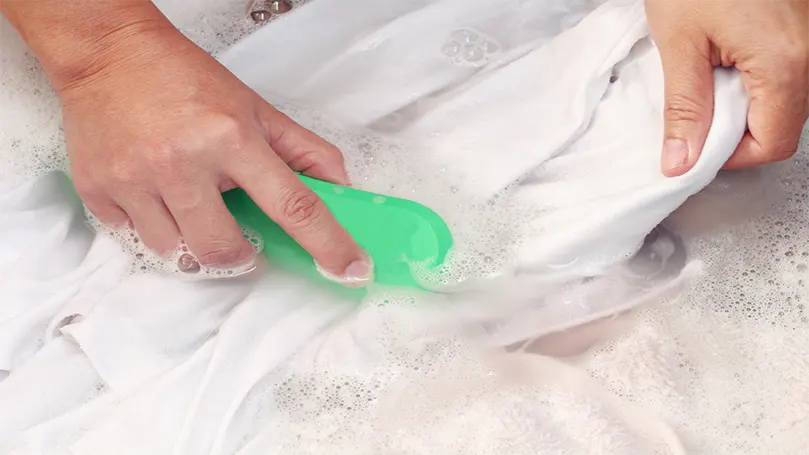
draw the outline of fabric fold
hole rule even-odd
[[[663,422],[645,425],[587,388],[554,362],[539,362],[547,375],[526,375],[518,388],[509,382],[510,368],[496,369],[492,357],[510,358],[501,345],[527,337],[561,331],[624,311],[682,284],[700,270],[674,234],[654,231],[667,215],[710,182],[743,135],[748,102],[738,75],[725,69],[715,72],[715,113],[709,137],[697,166],[682,178],[666,179],[658,169],[662,130],[662,72],[640,0],[501,1],[479,0],[313,0],[248,36],[219,58],[227,68],[270,102],[299,104],[334,121],[339,134],[359,136],[369,143],[397,140],[413,145],[405,163],[419,169],[446,169],[444,179],[473,202],[506,199],[527,210],[498,223],[520,228],[520,242],[496,244],[501,232],[486,225],[497,250],[513,249],[516,269],[541,277],[559,277],[567,287],[540,296],[532,311],[511,315],[484,347],[473,341],[489,328],[461,318],[446,295],[373,288],[362,305],[349,304],[274,269],[230,279],[187,282],[164,276],[130,273],[131,258],[115,241],[95,235],[83,222],[83,209],[62,175],[52,173],[0,195],[0,366],[0,409],[25,409],[18,419],[7,413],[0,420],[0,450],[8,446],[20,454],[80,455],[135,452],[156,455],[294,454],[323,453],[323,447],[336,447],[348,453],[429,453],[437,446],[446,454],[592,453],[622,455],[651,444],[663,453],[681,454],[681,446]],[[419,202],[455,208],[450,222],[475,231],[477,224],[453,190]],[[483,260],[487,252],[458,250],[457,262]],[[385,156],[374,156],[378,167],[396,178],[400,161],[384,167]],[[302,115],[301,124],[320,134],[317,115]],[[342,148],[350,160],[360,160],[360,146]],[[485,303],[495,310],[510,303],[493,299]],[[571,382],[552,380],[556,370]]]

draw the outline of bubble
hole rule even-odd
[[[453,57],[457,56],[460,52],[462,47],[461,43],[454,41],[450,41],[449,43],[445,44],[443,48],[442,47],[442,52],[445,56],[449,57]]]
[[[791,387],[781,387],[775,372],[789,366],[789,340],[800,346],[803,332],[787,332],[807,322],[797,301],[806,301],[806,243],[807,222],[806,218],[805,158],[767,185],[789,189],[785,207],[772,207],[772,224],[758,220],[726,237],[716,236],[693,246],[694,256],[706,260],[708,270],[690,291],[691,295],[670,308],[649,310],[630,342],[602,349],[618,353],[601,367],[591,362],[590,371],[620,397],[664,408],[674,423],[687,429],[697,423],[677,421],[682,402],[697,408],[703,403],[732,403],[736,390],[724,393],[728,400],[703,400],[689,374],[716,363],[716,375],[743,365],[760,363],[761,367],[739,372],[739,384],[773,391],[767,394],[748,393],[746,399],[778,415],[787,414],[776,407],[767,408],[767,396],[786,396]],[[351,178],[362,189],[415,200],[431,207],[450,225],[456,244],[448,264],[423,274],[438,285],[452,284],[503,269],[512,262],[511,254],[532,234],[513,227],[528,224],[537,211],[510,200],[508,189],[498,197],[479,200],[459,190],[469,184],[453,175],[452,167],[435,166],[420,153],[425,145],[359,131],[348,130],[306,109],[274,103],[305,126],[327,138],[344,152]],[[284,390],[278,389],[279,405],[297,425],[315,428],[314,422],[352,421],[371,414],[365,404],[379,397],[364,390],[384,391],[393,376],[421,384],[418,379],[432,369],[463,385],[469,401],[487,394],[470,390],[470,377],[486,375],[470,360],[458,363],[464,367],[447,368],[451,359],[463,358],[462,349],[447,341],[432,353],[407,346],[402,340],[414,339],[409,330],[420,325],[378,313],[371,322],[387,321],[387,331],[378,344],[366,343],[378,351],[390,367],[373,380],[341,377],[341,372],[330,371],[290,374]],[[29,162],[14,161],[32,175],[68,167],[56,99],[33,58],[20,43],[17,57],[8,53],[4,42],[4,71],[7,63],[23,69],[27,76],[14,84],[15,92],[0,99],[3,130],[16,131],[9,137],[0,137],[0,150],[11,150],[14,155],[32,157]],[[257,27],[241,6],[227,1],[211,2],[223,11],[218,15],[191,15],[188,3],[166,10],[178,27],[210,52],[217,53]],[[133,258],[133,270],[145,273],[180,273],[182,255],[192,256],[185,244],[164,259],[148,251],[133,231],[109,232]],[[461,31],[440,51],[451,57],[467,56],[468,44],[477,43],[482,51],[493,52],[499,50],[477,32]],[[745,404],[726,411],[714,422],[707,413],[696,412],[700,424],[717,432],[732,432],[737,423],[726,424],[727,416],[742,417],[752,404]],[[378,302],[388,309],[424,305],[423,297],[372,295],[368,304]],[[676,384],[678,396],[668,397],[653,386],[656,378]],[[198,264],[197,276],[229,277],[239,270],[211,270]],[[730,439],[741,443],[759,436],[760,428],[736,432]],[[263,248],[263,238],[246,228],[243,235],[260,252]],[[443,421],[430,413],[427,402],[418,424]],[[767,348],[784,362],[777,368],[768,368]],[[755,345],[783,333],[791,333],[777,345]],[[767,453],[763,450],[706,450],[712,453]],[[332,420],[324,416],[338,409],[355,411]],[[752,338],[740,338],[734,343],[736,332],[757,334]],[[287,432],[291,439],[306,433],[297,428]],[[513,420],[506,420],[498,432],[513,428]],[[673,369],[683,373],[671,373],[668,357],[677,359]],[[300,412],[300,403],[317,405],[312,409]],[[24,99],[31,107],[18,105],[16,99]],[[342,387],[351,391],[338,396],[337,390]],[[718,376],[712,387],[723,387]],[[725,185],[722,191],[732,191],[734,187]],[[365,327],[383,327],[369,322]],[[630,378],[622,383],[624,373]]]
[[[487,42],[486,40],[482,46],[486,53],[493,53],[498,51],[499,49],[499,45],[493,41],[487,40]]]
[[[263,9],[259,9],[251,12],[250,14],[252,19],[257,23],[261,23],[270,21],[272,17],[272,13],[269,11]]]
[[[179,270],[184,273],[194,274],[200,271],[201,267],[199,263],[196,258],[191,255],[186,253],[181,255],[178,260],[177,265]]]
[[[470,62],[477,62],[483,59],[484,55],[484,51],[479,46],[475,45],[466,45],[463,49],[463,55],[462,53],[464,59]]]
[[[451,33],[452,38],[463,44],[467,44],[474,43],[478,41],[480,37],[477,33],[469,30],[457,30]]]
[[[276,0],[271,2],[270,7],[270,11],[274,14],[283,14],[287,13],[292,10],[293,6],[289,1],[283,0]]]
[[[264,245],[264,240],[262,236],[256,231],[251,228],[246,227],[242,227],[242,233],[245,238],[250,242],[254,249],[258,253],[262,253]]]

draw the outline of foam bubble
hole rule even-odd
[[[791,161],[771,166],[747,175],[748,183],[742,174],[719,179],[697,202],[705,206],[686,211],[687,218],[680,224],[701,223],[701,214],[711,213],[711,207],[728,214],[728,205],[743,209],[746,201],[763,192],[769,195],[766,210],[736,225],[705,229],[687,239],[693,254],[704,262],[704,272],[695,279],[688,293],[671,305],[657,305],[642,310],[629,330],[586,357],[585,366],[606,388],[630,402],[637,403],[664,415],[687,436],[699,439],[702,452],[715,454],[760,453],[796,453],[807,439],[789,428],[807,415],[807,409],[799,397],[806,393],[809,349],[806,304],[809,299],[809,273],[807,269],[809,226],[806,177],[809,173],[809,141],[803,140],[800,153]],[[710,194],[722,193],[728,197],[711,201]],[[767,178],[757,178],[755,173],[763,173]]]

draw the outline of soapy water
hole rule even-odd
[[[528,230],[529,221],[540,215],[543,210],[534,204],[522,204],[508,196],[513,188],[506,188],[491,197],[482,198],[466,192],[462,181],[442,164],[431,163],[430,157],[420,152],[423,145],[394,133],[418,115],[419,103],[414,103],[372,125],[365,129],[348,128],[327,118],[319,112],[279,100],[268,100],[280,110],[335,145],[344,153],[347,170],[355,186],[361,189],[420,202],[436,211],[447,222],[454,239],[453,249],[446,262],[436,270],[428,270],[420,264],[412,264],[414,276],[427,288],[438,289],[464,296],[477,295],[477,300],[492,299],[493,290],[502,290],[516,301],[525,303],[540,300],[552,289],[561,285],[575,285],[564,280],[565,269],[581,264],[550,264],[541,281],[529,273],[514,269],[515,257],[529,235],[542,235]],[[70,172],[58,117],[58,105],[34,57],[28,52],[3,52],[3,76],[14,77],[14,70],[30,79],[27,84],[19,84],[21,93],[7,93],[2,115],[5,127],[0,135],[0,153],[9,153],[0,172],[31,177],[55,170]],[[178,2],[157,2],[180,29],[209,52],[218,53],[261,26],[250,14],[250,8],[241,2],[210,2],[190,12]],[[131,229],[111,230],[89,218],[96,230],[115,239],[130,256],[132,273],[155,273],[170,274],[188,279],[224,278],[249,272],[255,264],[239,269],[215,269],[202,266],[183,242],[170,255],[162,256],[150,252]],[[484,34],[467,30],[459,30],[450,36],[452,45],[478,46],[484,53],[498,51]],[[609,272],[643,290],[647,277],[638,278],[627,272],[626,264],[637,266],[636,261],[623,264]],[[3,42],[23,46],[12,29],[4,23],[1,31]],[[264,240],[254,232],[245,228],[245,235],[260,252]],[[456,59],[476,53],[468,49],[457,54],[444,49]],[[208,8],[209,12],[201,17],[195,12]],[[515,288],[520,290],[522,297],[513,295]],[[293,9],[300,6],[301,2],[292,2]],[[608,258],[612,261],[631,258]]]
[[[412,200],[432,208],[447,222],[454,239],[453,249],[446,262],[436,270],[428,270],[420,264],[412,264],[413,275],[426,287],[454,292],[488,285],[493,280],[514,280],[520,271],[514,269],[515,257],[528,236],[538,234],[528,231],[529,222],[542,213],[537,204],[524,204],[508,196],[512,190],[509,186],[493,196],[483,198],[466,192],[464,183],[443,164],[432,163],[422,151],[423,145],[395,133],[418,115],[419,103],[414,103],[364,129],[346,127],[329,119],[319,112],[279,100],[271,100],[272,104],[295,120],[335,145],[344,153],[347,170],[355,186],[364,190]],[[35,136],[36,143],[24,143],[32,137],[5,137],[13,128],[4,128],[0,145],[8,144],[12,155],[11,162],[28,177],[54,170],[69,171],[62,135],[58,127],[57,107],[34,58],[28,53],[23,53],[16,65],[23,65],[28,73],[38,79],[27,94],[42,105],[37,113],[47,113],[48,123],[44,127],[57,134]],[[194,13],[181,14],[175,2],[157,2],[182,31],[214,55],[260,26],[242,4],[238,9],[232,5],[206,5],[215,10],[196,23]],[[132,230],[109,230],[91,219],[91,225],[98,231],[115,239],[132,258],[132,273],[164,273],[191,279],[207,279],[233,276],[248,272],[252,266],[235,269],[214,269],[202,266],[183,243],[169,255],[161,256],[149,251]],[[460,45],[458,53],[445,48],[447,58],[468,58],[477,55],[476,49],[488,55],[497,51],[496,45],[482,33],[460,29],[452,34],[449,45]],[[561,276],[568,267],[581,264],[550,264],[550,277]],[[248,236],[260,252],[263,239],[250,230]],[[8,27],[3,27],[4,39],[19,40]],[[557,282],[552,278],[538,286],[545,288]],[[533,299],[545,294],[536,289],[531,295]],[[4,114],[12,121],[24,121],[26,117],[15,118]],[[297,2],[292,2],[293,9],[301,5]],[[522,287],[531,288],[521,279]],[[269,7],[252,5],[252,9]]]
[[[656,303],[639,313],[635,324],[613,340],[601,344],[582,360],[588,373],[614,395],[660,414],[690,440],[696,453],[719,455],[782,453],[805,453],[805,433],[799,430],[805,420],[807,329],[809,206],[809,160],[805,141],[801,153],[792,161],[761,171],[763,177],[734,173],[724,175],[665,222],[664,228],[649,236],[640,253],[612,276],[630,277],[616,294],[606,280],[583,279],[566,287],[555,301],[573,303],[554,308],[575,308],[583,302],[604,301],[627,304],[642,291],[676,274],[693,280],[689,294],[679,299],[651,298]],[[377,375],[364,382],[344,372],[293,364],[281,373],[286,379],[257,386],[272,393],[280,410],[259,414],[266,419],[280,415],[283,442],[303,453],[359,453],[357,446],[370,440],[362,425],[377,429],[370,441],[392,434],[399,439],[385,443],[411,447],[453,416],[483,410],[494,417],[495,425],[478,425],[486,431],[439,427],[457,441],[476,439],[480,447],[513,443],[537,431],[525,427],[533,415],[513,413],[505,429],[485,406],[532,397],[527,389],[506,397],[501,384],[474,385],[494,376],[464,341],[439,331],[421,350],[400,341],[415,339],[407,330],[420,327],[434,315],[408,311],[444,302],[443,296],[375,287],[363,306],[386,308],[377,312],[362,311],[358,326],[382,329],[361,331],[378,338],[362,344],[378,351],[391,371],[402,372],[414,400],[383,392]],[[510,248],[519,248],[524,234],[502,221],[527,219],[533,214],[504,200],[507,192],[489,200],[475,200],[439,168],[407,161],[408,146],[370,132],[345,132],[336,126],[319,128],[311,113],[285,108],[291,115],[340,146],[346,154],[350,173],[361,188],[416,200],[434,207],[451,226],[457,247],[441,285],[463,282],[471,289],[476,277],[497,278],[512,260]],[[7,51],[20,42],[5,23],[0,24],[3,81],[15,90],[0,89],[0,158],[0,179],[10,169],[26,178],[67,167],[56,101],[31,54]],[[244,13],[244,2],[194,2],[197,9],[211,11],[202,19],[183,2],[157,2],[181,28],[207,49],[218,52],[257,26]],[[548,320],[550,304],[533,313],[518,312],[525,326],[508,325],[480,313],[493,306],[471,306],[450,316],[489,321],[484,328],[499,336],[491,339],[495,345],[519,344],[531,335],[531,322]],[[222,276],[201,271],[195,274],[181,273],[182,244],[170,259],[151,258],[133,232],[112,233],[132,256],[133,273],[167,273],[195,277]],[[459,290],[457,296],[504,304],[537,297],[548,283],[537,283],[529,277],[505,277],[479,294]],[[583,419],[564,422],[586,434],[597,434],[603,421]],[[551,401],[551,414],[564,415],[576,408],[568,402]],[[379,403],[391,407],[387,420],[368,411]],[[682,263],[687,246],[703,264]],[[426,387],[424,378],[447,380],[444,388]],[[767,211],[759,217],[750,216],[750,200]],[[277,420],[260,420],[264,428],[277,427]],[[547,397],[541,396],[528,409],[547,404]],[[194,263],[183,259],[182,268],[194,270]],[[306,442],[322,449],[300,449]],[[507,448],[489,453],[514,453]],[[469,450],[445,453],[477,453]]]
[[[509,267],[527,234],[520,229],[538,214],[536,207],[519,205],[508,197],[509,188],[486,200],[479,200],[464,192],[462,182],[453,181],[447,169],[424,161],[422,153],[412,153],[420,146],[388,136],[418,110],[418,105],[408,106],[390,117],[396,122],[381,121],[365,131],[348,130],[305,108],[274,103],[283,111],[339,147],[344,152],[349,173],[357,188],[414,200],[429,206],[439,213],[448,224],[455,240],[451,259],[435,273],[428,273],[414,264],[414,271],[428,287],[453,288],[464,282],[476,283],[485,278],[509,279]],[[58,103],[31,52],[3,52],[3,75],[17,91],[3,91],[2,110],[3,129],[0,135],[0,153],[6,154],[0,172],[31,177],[55,170],[69,171],[59,119]],[[217,54],[262,25],[252,20],[247,2],[201,2],[192,9],[180,2],[156,2],[182,31],[208,51]],[[133,231],[109,231],[95,223],[95,228],[116,239],[131,256],[133,273],[167,273],[192,279],[231,276],[244,271],[209,269],[199,265],[181,245],[168,257],[160,257],[148,251]],[[448,58],[477,57],[477,51],[455,47],[480,44],[483,51],[494,51],[484,35],[458,30],[445,52]],[[0,32],[4,47],[23,46],[15,32],[5,21]],[[250,235],[259,250],[261,241],[254,233]],[[686,229],[689,223],[676,227]],[[301,2],[292,2],[295,9]]]

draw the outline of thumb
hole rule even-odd
[[[705,142],[713,117],[713,96],[714,92],[713,73],[713,65],[710,58],[711,42],[705,37],[698,39],[678,36],[659,46],[665,82],[664,135],[661,168],[664,175],[674,177],[685,174],[696,164]]]

